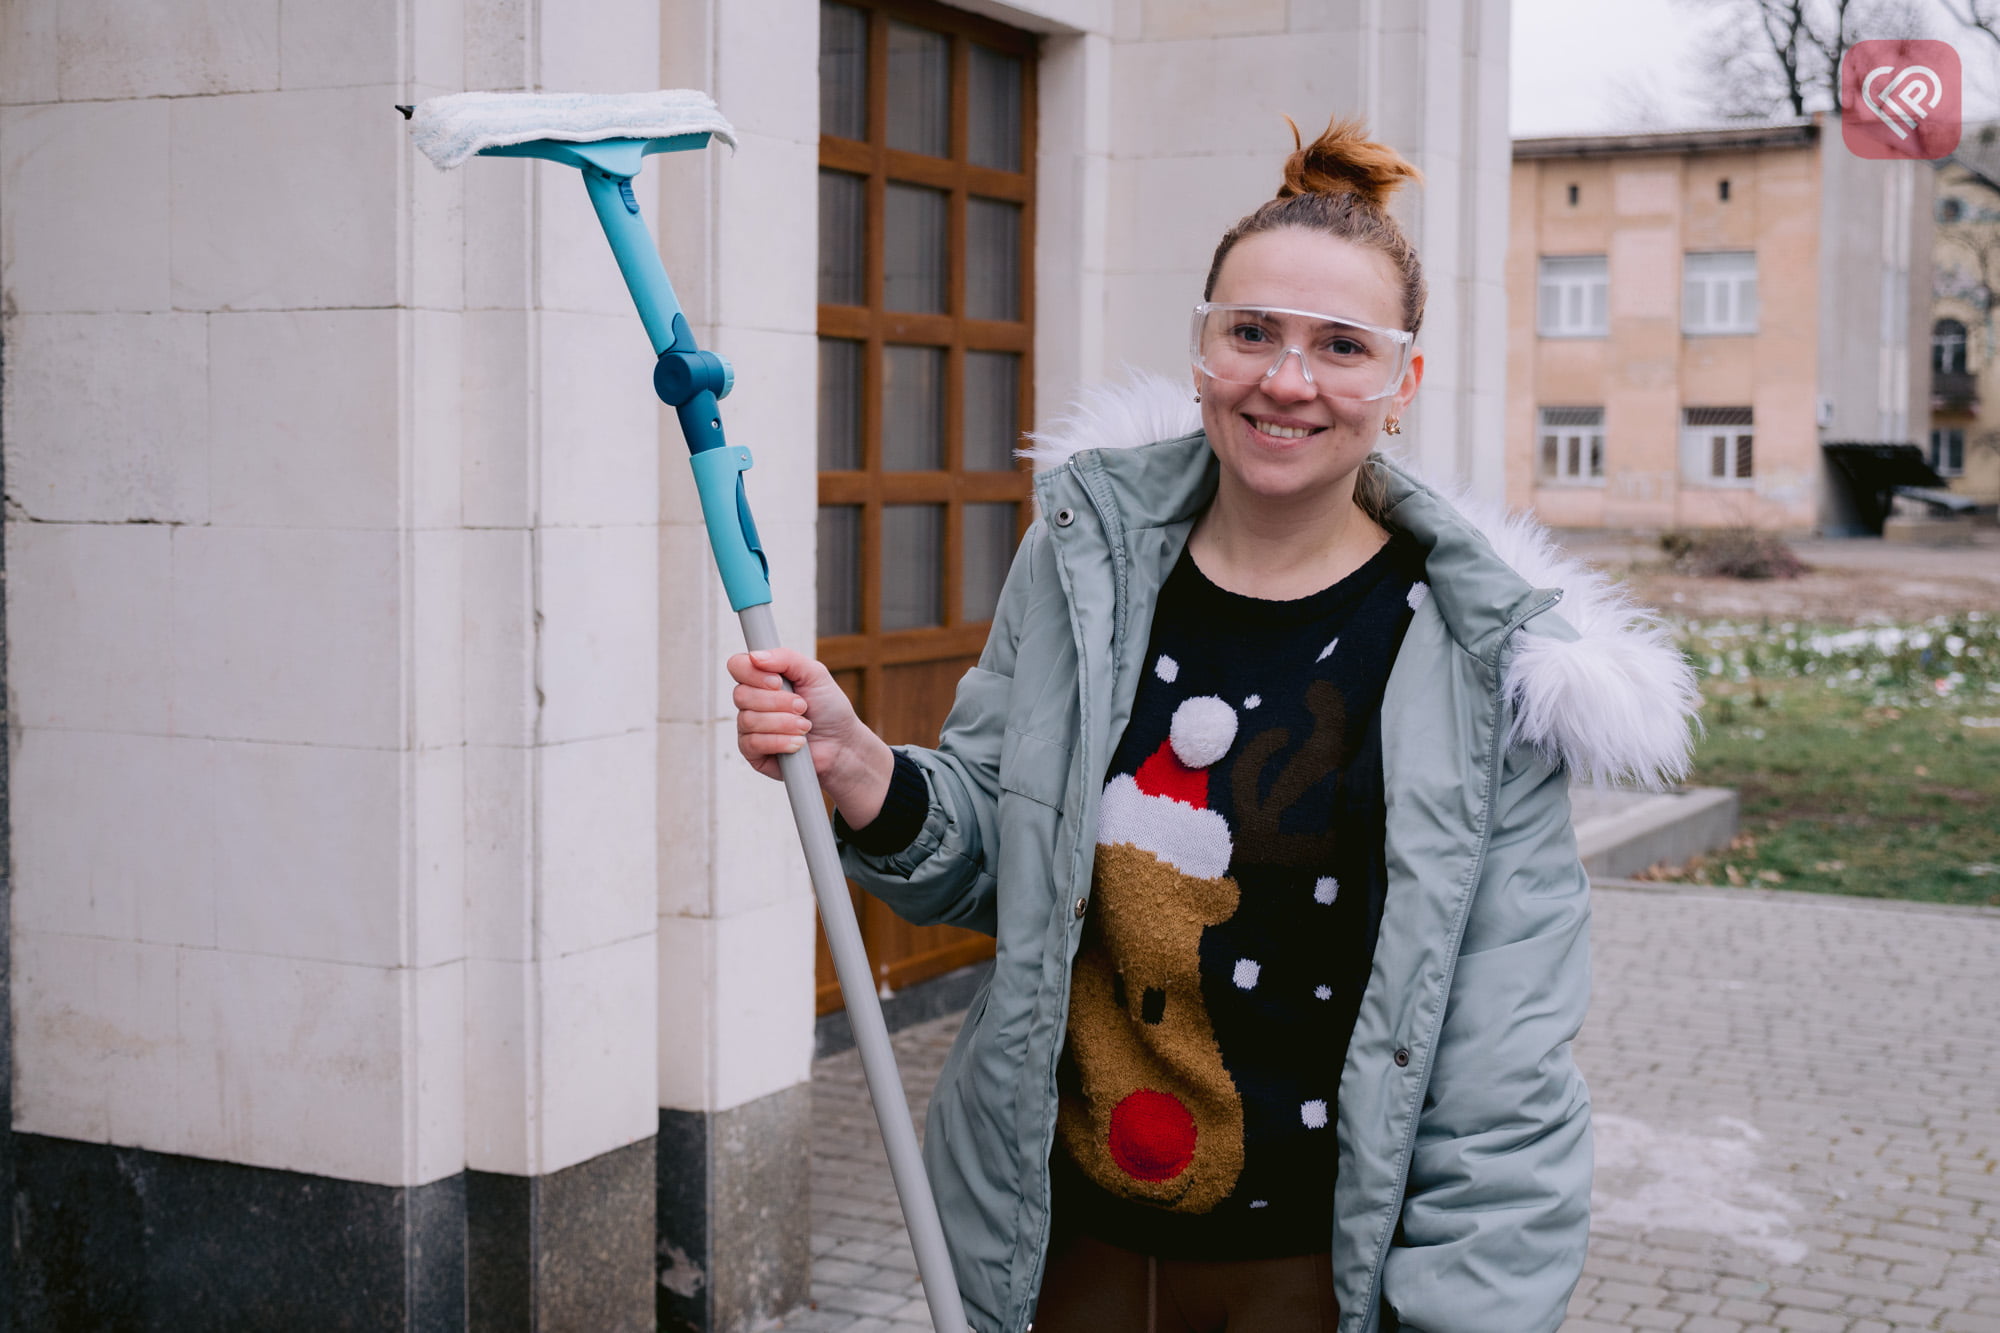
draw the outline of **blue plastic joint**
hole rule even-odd
[[[750,450],[741,446],[699,450],[691,455],[690,461],[711,545],[732,609],[737,611],[772,601],[767,562],[747,501],[741,474],[752,466]]]

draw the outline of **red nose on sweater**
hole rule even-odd
[[[1138,1181],[1164,1181],[1178,1176],[1193,1160],[1197,1138],[1195,1120],[1186,1106],[1170,1094],[1141,1088],[1122,1099],[1112,1113],[1109,1130],[1109,1150],[1118,1166]]]

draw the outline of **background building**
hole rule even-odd
[[[1915,441],[1926,419],[1931,173],[1925,163],[1862,161],[1814,120],[1764,126],[1680,132],[1516,140],[1508,266],[1511,349],[1507,419],[1507,499],[1562,527],[1841,529],[1847,522],[1843,494],[1821,452],[1823,441]]]
[[[4,338],[11,1048],[12,1265],[0,1304],[23,1327],[349,1327],[740,1328],[805,1296],[809,1063],[814,1043],[813,906],[780,792],[737,761],[723,660],[740,639],[711,567],[677,432],[650,397],[650,355],[574,172],[549,164],[483,160],[443,175],[413,152],[396,104],[463,89],[709,89],[740,131],[741,147],[651,159],[639,193],[699,336],[738,367],[729,428],[758,458],[750,480],[790,640],[820,645],[894,741],[934,735],[955,676],[975,651],[1027,489],[1006,456],[1016,431],[1124,364],[1184,374],[1183,323],[1222,227],[1269,195],[1290,140],[1279,117],[1357,113],[1422,166],[1429,184],[1400,205],[1430,268],[1429,380],[1409,438],[1432,469],[1500,494],[1502,229],[1506,174],[1505,1],[979,0],[965,9],[911,0],[600,0],[590,6],[454,0],[355,5],[16,0],[0,8],[0,338]],[[888,986],[964,961],[978,944],[870,918]]]
[[[1931,334],[1928,460],[1950,489],[1986,506],[2000,501],[2000,339],[1996,339],[1996,292],[2000,292],[2000,125],[1967,126],[1958,151],[1936,164],[1934,277]]]

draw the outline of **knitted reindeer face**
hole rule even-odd
[[[1243,1167],[1243,1104],[1218,1048],[1201,989],[1199,947],[1203,930],[1230,919],[1239,904],[1238,885],[1225,875],[1233,846],[1227,822],[1207,806],[1208,768],[1227,751],[1237,729],[1234,711],[1220,699],[1209,696],[1185,701],[1175,713],[1171,738],[1132,775],[1115,777],[1105,791],[1100,814],[1095,904],[1073,967],[1068,1048],[1081,1096],[1065,1095],[1057,1127],[1072,1158],[1100,1187],[1190,1213],[1205,1213],[1229,1195]]]

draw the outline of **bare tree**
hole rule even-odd
[[[1945,10],[1964,27],[1981,34],[2000,47],[2000,3],[1990,0],[1939,0]]]
[[[1709,13],[1715,25],[1697,56],[1697,73],[1708,110],[1725,119],[1764,119],[1782,115],[1801,117],[1815,110],[1840,111],[1840,65],[1848,47],[1862,39],[1922,36],[1924,26],[1917,0],[1681,0],[1689,8]],[[2000,8],[2000,0],[1963,0],[1967,5]]]

